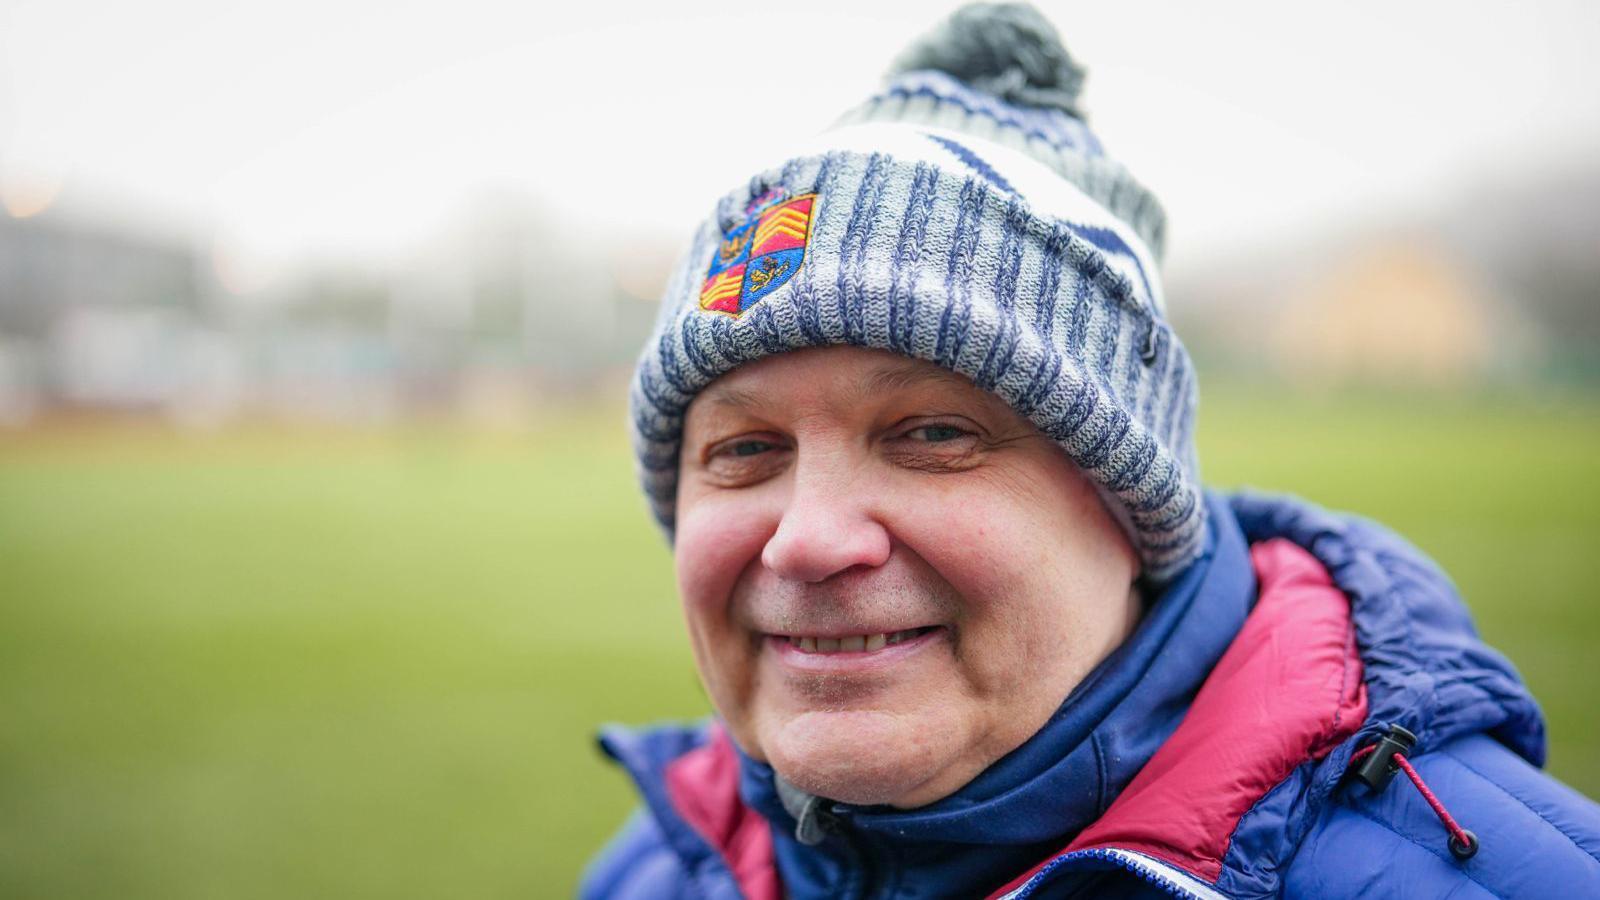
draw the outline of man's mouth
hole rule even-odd
[[[828,637],[793,635],[776,635],[801,653],[826,654],[861,652],[870,653],[913,640],[935,630],[939,626],[928,626],[889,632]]]

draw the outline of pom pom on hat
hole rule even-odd
[[[905,72],[930,69],[942,71],[976,89],[1017,105],[1058,109],[1082,120],[1078,99],[1086,71],[1070,57],[1053,25],[1031,5],[1016,3],[974,3],[957,10],[950,18],[905,50],[890,68],[889,77]]]

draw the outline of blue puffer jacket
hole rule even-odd
[[[1147,897],[1600,897],[1600,807],[1542,773],[1544,734],[1539,710],[1507,660],[1482,644],[1447,578],[1417,551],[1381,527],[1286,499],[1212,496],[1206,552],[1149,609],[1135,634],[1091,674],[1038,734],[954,795],[914,811],[813,802],[808,810],[792,793],[781,797],[771,769],[744,757],[715,725],[604,732],[601,743],[636,779],[646,803],[591,866],[579,890],[584,897]],[[1358,780],[1357,771],[1374,772],[1377,789]]]

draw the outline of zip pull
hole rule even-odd
[[[820,797],[801,790],[775,774],[774,781],[781,802],[787,812],[796,820],[795,839],[804,846],[817,846],[829,835],[840,830],[837,819],[826,807],[826,801]]]
[[[1478,839],[1472,831],[1462,828],[1450,814],[1404,755],[1415,747],[1417,739],[1411,732],[1396,724],[1390,724],[1387,733],[1374,744],[1356,750],[1351,758],[1352,774],[1375,792],[1382,792],[1397,772],[1403,771],[1416,788],[1450,834],[1448,849],[1457,860],[1465,861],[1473,857],[1479,849]]]

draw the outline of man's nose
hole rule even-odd
[[[777,575],[788,580],[818,582],[856,566],[878,567],[889,559],[891,540],[885,527],[875,518],[870,504],[848,476],[842,477],[802,465],[796,474],[792,493],[775,532],[762,551],[762,563]]]

